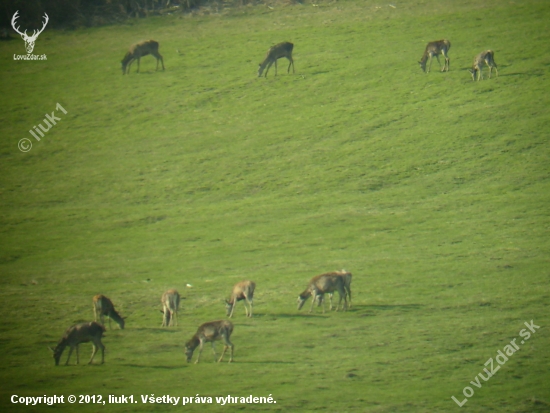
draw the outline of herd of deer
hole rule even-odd
[[[59,365],[62,354],[66,347],[71,347],[65,364],[68,365],[72,352],[76,349],[76,364],[79,364],[79,352],[78,347],[80,343],[92,342],[93,350],[89,363],[91,364],[98,350],[101,348],[103,365],[105,348],[101,340],[103,334],[106,330],[104,326],[104,316],[109,318],[109,328],[111,328],[111,319],[119,325],[120,329],[125,329],[125,319],[116,311],[112,302],[109,298],[101,294],[93,296],[93,308],[95,321],[77,324],[69,327],[55,348],[49,348],[53,353],[55,364]],[[298,297],[298,310],[300,310],[309,297],[312,297],[311,313],[315,303],[322,307],[325,314],[324,295],[329,294],[330,306],[329,310],[333,309],[332,300],[334,292],[338,292],[341,297],[335,311],[339,310],[343,298],[344,302],[342,310],[346,310],[351,304],[351,289],[352,273],[343,270],[319,275],[312,278],[305,289]],[[229,362],[233,362],[233,353],[234,347],[230,340],[234,325],[228,320],[219,320],[205,323],[200,325],[196,333],[185,345],[185,353],[187,362],[191,361],[195,348],[200,347],[195,363],[198,363],[205,343],[211,342],[215,360],[216,360],[215,341],[223,340],[224,347],[221,357],[216,361],[221,362],[227,350],[231,349]],[[230,319],[233,315],[236,303],[244,300],[245,312],[247,317],[252,317],[253,311],[253,298],[256,285],[253,281],[245,280],[234,285],[229,300],[225,300],[226,314]],[[177,290],[171,289],[165,292],[161,298],[163,318],[162,327],[177,326],[177,315],[181,297]]]
[[[430,71],[433,55],[437,58],[439,65],[442,66],[438,55],[443,55],[445,61],[441,71],[449,71],[450,63],[450,59],[448,56],[448,52],[451,46],[451,44],[449,40],[445,39],[428,43],[421,59],[418,63],[424,72],[428,73]],[[494,60],[494,52],[491,50],[485,50],[474,57],[472,68],[468,70],[472,74],[472,78],[475,82],[477,74],[477,80],[483,79],[482,68],[485,64],[489,69],[489,78],[491,78],[492,70],[494,67],[498,78],[498,71],[497,66]],[[426,65],[429,59],[429,65],[426,70]]]
[[[153,40],[148,40],[132,45],[121,62],[123,74],[129,73],[130,65],[137,59],[137,71],[139,73],[140,59],[142,57],[150,54],[157,58],[157,71],[160,60],[164,71],[164,64],[163,59],[158,51],[159,47],[159,43]],[[277,60],[281,58],[286,58],[290,61],[286,72],[289,73],[291,65],[295,74],[294,63],[292,56],[294,44],[286,41],[270,47],[263,61],[259,64],[258,73],[258,77],[261,77],[265,69],[265,78],[271,66],[275,63],[275,75],[277,75]],[[449,71],[450,65],[450,59],[447,54],[451,46],[450,41],[444,39],[428,43],[421,59],[418,63],[425,73],[429,73],[434,55],[441,67],[439,55],[443,55],[445,61],[441,71]],[[489,78],[491,78],[492,70],[494,67],[498,76],[498,71],[497,66],[494,60],[494,52],[491,50],[485,50],[474,57],[473,67],[469,70],[475,82],[477,74],[477,80],[483,79],[482,68],[485,64],[489,69]]]

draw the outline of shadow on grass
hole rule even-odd
[[[388,311],[399,310],[404,311],[417,310],[421,309],[425,307],[424,305],[416,304],[410,304],[400,305],[396,304],[394,305],[354,305],[352,309],[349,309],[348,312],[357,312],[361,316],[369,316],[374,314],[374,312],[368,310]],[[363,311],[367,310],[367,312]]]
[[[292,364],[292,365],[297,363],[290,361],[239,361],[241,360],[237,361],[240,364]],[[231,362],[234,363],[235,363],[235,361]]]
[[[127,364],[121,364],[122,366],[136,368],[143,368],[147,369],[151,368],[158,369],[163,369],[176,370],[186,366],[186,364],[174,365],[142,365],[130,363],[125,363]]]
[[[141,327],[135,328],[127,327],[128,331],[131,328],[132,331],[144,332],[155,333],[153,332],[164,333],[181,333],[181,330],[177,327]]]
[[[283,318],[306,318],[317,317],[321,317],[325,316],[321,313],[315,314],[317,313],[309,313],[305,312],[307,313],[301,313],[287,314],[289,313],[281,314],[274,314],[276,313],[268,314],[264,314],[262,315],[268,317]],[[329,313],[329,311],[327,311],[325,315]]]

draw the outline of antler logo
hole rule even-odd
[[[18,12],[17,10],[11,21],[13,29],[19,34],[20,34],[25,43],[25,47],[28,54],[32,54],[35,44],[35,42],[38,36],[45,28],[49,20],[48,14],[44,13],[44,17],[45,21],[43,23],[43,27],[39,30],[34,30],[32,35],[30,36],[27,35],[26,30],[23,34],[19,29],[19,25],[17,28],[15,25],[18,17]]]

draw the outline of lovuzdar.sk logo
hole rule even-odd
[[[23,32],[20,31],[19,26],[16,27],[16,21],[18,17],[18,11],[16,11],[11,21],[13,29],[21,36],[25,43],[25,47],[28,55],[18,55],[14,54],[14,60],[47,60],[46,54],[40,55],[36,55],[32,54],[34,49],[36,40],[43,31],[48,23],[49,19],[48,15],[44,12],[44,20],[42,28],[39,30],[34,30],[32,35],[27,35],[27,29]]]

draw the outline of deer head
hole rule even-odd
[[[25,47],[28,54],[32,54],[35,44],[35,42],[38,36],[45,28],[49,20],[48,14],[44,13],[45,20],[43,23],[43,27],[39,30],[34,30],[32,35],[28,36],[26,33],[26,29],[24,33],[19,31],[19,25],[17,28],[15,25],[18,17],[18,12],[17,10],[12,19],[12,26],[17,33],[20,34],[25,43]]]

